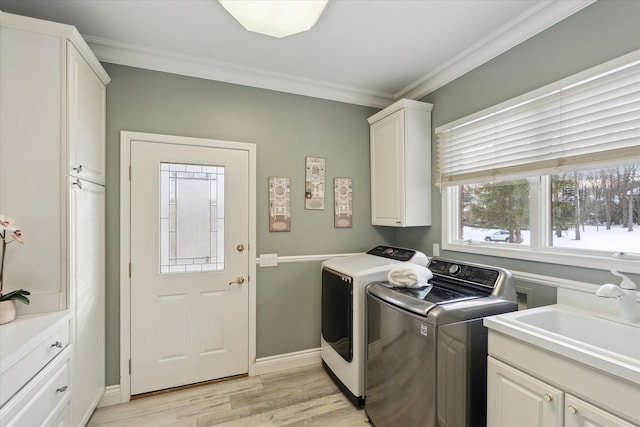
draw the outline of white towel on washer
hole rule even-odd
[[[426,286],[428,281],[434,276],[428,268],[418,265],[410,263],[406,263],[399,267],[396,267],[389,271],[388,276],[388,281],[395,287],[417,288]]]

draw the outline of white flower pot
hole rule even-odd
[[[15,300],[6,300],[4,301],[0,301],[0,325],[3,324],[8,323],[14,320],[16,316],[16,305]]]

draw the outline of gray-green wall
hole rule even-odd
[[[433,128],[525,93],[640,48],[640,0],[600,0],[584,9],[428,95],[421,100],[434,104],[432,115]],[[606,271],[567,267],[562,265],[532,262],[474,255],[450,251],[442,251],[441,256],[481,263],[500,265],[509,269],[595,283],[615,282],[615,278]],[[421,249],[431,255],[433,243],[441,243],[441,193],[435,188],[432,197],[433,226],[426,228],[402,229],[396,233],[396,245]],[[436,144],[432,144],[432,158],[436,159]],[[434,162],[433,167],[433,183],[436,179]],[[640,283],[638,275],[632,275],[636,282]]]
[[[366,120],[376,109],[109,64],[104,64],[112,79],[107,93],[107,384],[119,384],[119,130],[125,130],[199,137],[255,143],[257,147],[257,253],[277,253],[281,256],[355,252],[383,243],[418,248],[431,255],[433,243],[441,242],[440,213],[440,192],[433,190],[433,226],[398,230],[370,226],[368,126]],[[433,123],[435,127],[626,53],[640,48],[640,1],[601,0],[427,96],[423,99],[434,104]],[[319,345],[320,323],[320,286],[319,261],[258,269],[257,286],[257,354],[261,357],[314,348]],[[304,160],[305,156],[326,157],[328,183],[334,177],[352,177],[354,190],[354,229],[333,229],[331,200],[332,190],[326,193],[327,208],[323,211],[305,211],[303,205]],[[269,233],[267,223],[267,176],[287,176],[292,178],[292,231],[288,233]],[[609,273],[554,265],[467,255],[455,252],[442,252],[443,256],[501,265],[511,269],[593,282],[609,280]],[[416,45],[415,55],[426,54]]]
[[[276,253],[281,256],[362,252],[376,245],[393,243],[394,230],[370,226],[369,128],[366,118],[379,110],[371,108],[200,79],[110,64],[103,64],[112,79],[107,90],[107,360],[106,384],[119,384],[119,303],[120,293],[119,270],[119,215],[120,131],[124,130],[255,143],[257,147],[257,253]],[[319,347],[320,341],[320,262],[283,264],[268,268],[257,268],[257,356],[262,357]],[[269,176],[290,176],[292,185],[292,217],[291,232],[269,233],[268,228],[267,180]],[[304,210],[304,177],[306,156],[326,158],[327,185],[324,210]],[[333,225],[333,177],[349,177],[353,178],[354,204],[353,229],[335,229]]]

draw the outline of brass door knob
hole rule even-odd
[[[245,280],[243,276],[239,275],[236,279],[235,281],[229,282],[229,285],[233,285],[235,284],[239,285],[244,283]]]
[[[243,244],[238,244],[236,248],[238,252],[243,252],[245,248]]]

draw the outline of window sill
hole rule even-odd
[[[558,248],[549,248],[542,251],[535,251],[527,247],[523,248],[516,244],[500,243],[489,243],[478,241],[463,241],[454,243],[443,243],[441,249],[445,250],[514,259],[579,267],[603,270],[617,269],[623,272],[640,274],[640,254],[608,254],[601,252],[582,251],[577,253],[574,248],[571,252]]]

